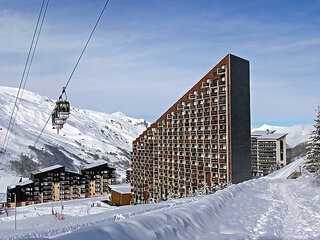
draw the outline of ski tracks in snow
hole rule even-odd
[[[320,239],[320,195],[314,197],[314,193],[310,194],[312,190],[312,188],[305,186],[298,181],[286,180],[291,182],[288,184],[282,184],[280,190],[280,195],[283,199],[287,206],[285,215],[282,222],[283,226],[283,239]],[[319,193],[319,186],[318,189],[313,189]],[[300,192],[304,192],[303,196]]]
[[[298,239],[320,239],[320,195],[315,197],[314,193],[308,194],[312,187],[313,186],[304,186],[304,182],[297,180],[278,179],[277,181],[271,179],[267,189],[263,190],[267,192],[261,195],[261,197],[266,199],[269,204],[267,211],[261,212],[258,219],[254,225],[250,233],[246,239],[285,239],[289,240]],[[315,190],[319,192],[319,189],[313,189]],[[305,192],[302,196],[301,192]]]

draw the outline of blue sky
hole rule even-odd
[[[67,90],[68,98],[73,106],[110,113],[120,111],[130,116],[154,121],[226,55],[232,53],[250,61],[251,75],[251,113],[253,126],[259,126],[265,123],[275,125],[287,125],[312,123],[315,113],[314,109],[320,100],[319,94],[320,86],[320,30],[320,1],[274,1],[266,0],[244,1],[240,0],[228,1],[148,1],[110,0],[110,3]],[[73,67],[104,4],[104,0],[85,1],[81,0],[51,0],[49,6],[45,23],[27,85],[27,89],[52,98],[57,98]],[[42,1],[38,0],[0,0],[0,85],[18,87],[40,6]]]

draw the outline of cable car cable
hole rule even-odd
[[[37,36],[36,41],[33,48],[32,53],[31,59],[29,62],[28,59],[26,63],[28,66],[28,68],[27,73],[25,78],[23,78],[25,74],[25,68],[24,71],[23,76],[21,80],[24,81],[21,94],[20,98],[19,96],[19,90],[17,95],[18,99],[18,103],[15,105],[17,108],[15,115],[12,121],[12,125],[14,124],[19,108],[20,103],[25,89],[26,83],[27,82],[31,67],[34,57],[35,53],[38,43],[40,35],[44,21],[46,14],[49,2],[49,0],[47,0],[47,1],[43,15],[42,14],[43,6],[45,1],[46,0],[43,0],[37,23],[35,30],[35,34],[37,31]],[[18,176],[18,173],[16,173],[16,174],[12,181],[10,185],[12,185],[15,180]],[[42,19],[41,21],[39,31],[38,29],[39,19],[41,16],[42,15]],[[33,46],[34,39],[35,35],[34,34],[32,41],[31,46]],[[9,132],[7,143],[9,142],[9,139],[11,132]],[[30,46],[28,57],[27,59],[29,58],[31,48]],[[20,84],[20,88],[21,86],[23,84]],[[1,156],[4,157],[4,154]]]
[[[67,87],[72,78],[75,71],[85,51],[90,41],[101,18],[109,2],[109,0],[107,0],[98,18],[92,31],[79,57],[68,80],[66,84],[63,88],[61,96],[64,92]]]
[[[8,134],[9,131],[11,126],[12,120],[15,110],[16,106],[17,108],[17,103],[21,88],[26,71],[30,56],[33,46],[36,34],[40,20],[43,9],[44,4],[45,0],[43,0],[41,6],[35,29],[33,35],[31,43],[27,57],[23,72],[20,82],[19,87],[15,101],[10,118],[8,126],[4,140],[1,150],[2,155],[4,155],[5,145],[7,140]]]
[[[19,98],[18,99],[17,109],[15,113],[15,115],[12,121],[12,125],[14,125],[17,114],[18,113],[21,100],[24,93],[25,88],[28,78],[33,61],[35,53],[38,43],[40,35],[44,21],[46,14],[49,2],[49,0],[47,0],[47,1],[44,12],[42,16],[41,24],[40,25],[39,29],[37,33],[37,36],[35,44],[33,48],[31,59],[29,64],[26,76],[24,79],[24,81],[21,94]],[[11,132],[9,132],[9,134],[8,138],[7,143],[9,143],[10,139]]]
[[[61,95],[59,96],[59,100],[62,99],[63,94],[66,94],[66,91],[65,91],[69,84],[72,78],[79,63],[89,43],[102,16],[110,0],[107,0],[96,22],[93,28],[85,45],[74,67],[70,75],[66,84],[63,88]],[[49,117],[41,131],[36,140],[34,143],[34,148],[37,142],[40,138],[44,130],[57,106],[55,108],[49,116]]]

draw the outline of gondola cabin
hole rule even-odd
[[[69,117],[70,111],[70,105],[68,101],[58,101],[57,104],[57,109],[56,107],[57,118],[66,119]]]

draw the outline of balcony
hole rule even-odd
[[[208,82],[202,84],[204,88],[205,87],[209,87],[210,85],[210,83],[206,83]]]
[[[225,68],[219,68],[218,67],[217,72],[218,75],[225,74]]]

